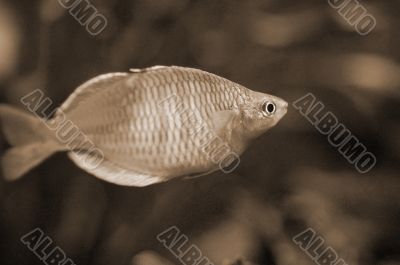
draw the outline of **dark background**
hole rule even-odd
[[[215,0],[140,0],[90,1],[108,19],[108,26],[100,35],[93,37],[55,0],[18,0],[0,2],[0,97],[2,102],[18,105],[21,97],[38,88],[54,101],[54,108],[63,102],[79,84],[98,74],[157,65],[178,65],[203,69],[217,74],[256,90],[279,96],[291,103],[310,91],[327,106],[378,159],[376,167],[367,174],[361,174],[303,117],[291,105],[285,118],[273,129],[256,140],[242,157],[242,162],[234,174],[217,173],[192,180],[176,180],[144,188],[121,187],[101,181],[77,168],[64,154],[57,154],[18,181],[11,183],[0,181],[0,264],[44,264],[19,241],[21,236],[39,226],[77,264],[166,264],[181,264],[156,239],[156,235],[174,224],[217,265],[243,257],[257,264],[298,265],[315,263],[293,243],[291,238],[308,227],[315,229],[348,265],[400,265],[400,182],[399,175],[400,145],[400,109],[399,104],[400,68],[399,1],[361,1],[377,21],[377,26],[369,36],[360,36],[324,1],[253,0],[249,1]],[[2,152],[8,146],[2,137],[0,141]]]

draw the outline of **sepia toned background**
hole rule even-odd
[[[182,264],[157,241],[155,236],[174,224],[215,264],[228,264],[241,257],[255,264],[299,265],[315,263],[292,242],[292,237],[309,227],[317,231],[348,265],[400,265],[400,36],[398,31],[400,24],[400,1],[360,1],[377,20],[377,27],[368,36],[361,36],[325,1],[245,0],[91,0],[92,4],[107,18],[108,26],[100,35],[92,36],[55,0],[1,0],[0,6],[0,102],[21,106],[19,99],[33,90],[40,89],[54,101],[54,109],[81,83],[101,73],[124,71],[156,65],[176,65],[199,68],[222,76],[252,89],[279,96],[290,103],[310,92],[323,102],[378,159],[376,167],[367,174],[361,174],[302,116],[293,107],[289,107],[288,114],[277,126],[256,140],[242,157],[240,167],[232,174],[226,175],[221,172],[191,180],[176,180],[144,188],[121,187],[101,181],[77,168],[64,154],[56,154],[20,180],[10,183],[0,180],[0,264],[44,264],[19,241],[21,236],[39,226],[77,265],[100,264],[163,265]],[[0,148],[3,153],[8,146],[1,136]]]

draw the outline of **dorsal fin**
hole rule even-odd
[[[109,74],[104,74],[93,78],[79,86],[67,99],[61,106],[57,109],[56,116],[61,112],[67,112],[72,109],[76,107],[79,103],[83,101],[89,96],[98,91],[103,90],[113,84],[117,81],[128,76],[130,73],[107,73]]]
[[[146,68],[131,68],[129,71],[132,73],[143,73],[151,71],[158,70],[165,68],[170,68],[167,66],[156,65],[158,66],[154,66]]]

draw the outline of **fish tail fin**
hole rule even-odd
[[[31,169],[40,163],[55,152],[61,149],[54,140],[51,131],[45,126],[41,120],[34,116],[16,108],[4,104],[0,104],[0,121],[1,119],[3,133],[9,144],[13,146],[11,149],[7,150],[1,159],[2,168],[5,179],[11,181],[19,178]]]

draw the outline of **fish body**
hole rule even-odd
[[[99,178],[121,185],[144,186],[168,180],[175,177],[201,174],[217,170],[227,157],[240,156],[252,140],[276,124],[286,113],[287,103],[278,97],[253,91],[226,79],[210,73],[196,69],[180,67],[157,67],[137,69],[127,73],[114,73],[98,76],[80,86],[76,90],[57,111],[54,117],[46,123],[56,126],[69,121],[70,127],[64,126],[64,131],[73,131],[71,125],[78,132],[67,145],[56,136],[63,133],[46,132],[47,137],[42,135],[42,142],[49,144],[49,152],[68,151],[71,159],[80,167]],[[84,146],[89,140],[95,148]],[[1,118],[7,112],[0,109]]]

